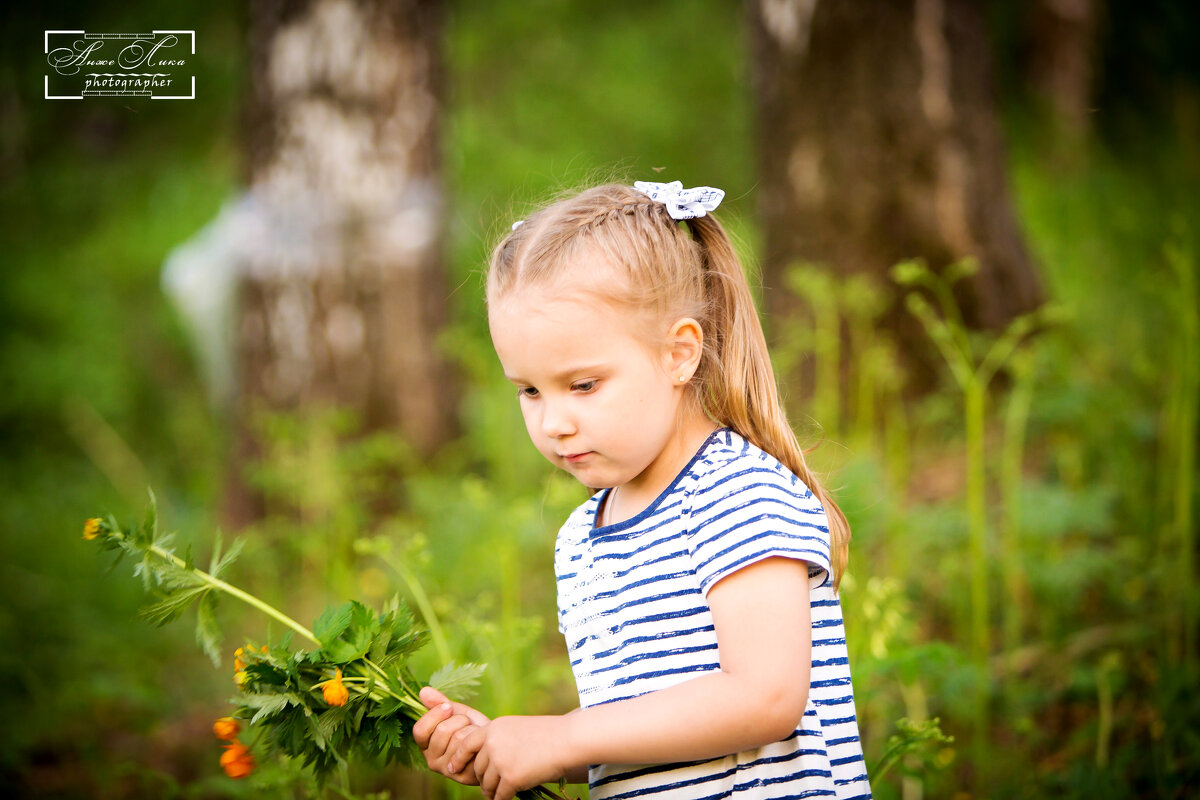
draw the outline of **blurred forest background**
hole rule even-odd
[[[445,633],[418,661],[431,672],[443,656],[490,664],[475,704],[489,714],[565,712],[575,691],[554,618],[552,535],[585,491],[539,460],[487,342],[479,275],[491,242],[536,201],[596,178],[678,180],[727,190],[720,214],[762,275],[764,318],[799,433],[810,442],[854,529],[851,568],[842,588],[867,764],[884,760],[900,720],[937,719],[954,741],[917,749],[871,777],[877,797],[1184,797],[1200,788],[1196,471],[1200,325],[1200,12],[1194,3],[1081,0],[846,2],[687,0],[679,2],[266,2],[6,4],[0,77],[0,441],[0,720],[0,792],[21,797],[307,797],[316,793],[290,766],[265,757],[253,776],[235,783],[220,772],[210,723],[226,713],[235,643],[265,633],[261,618],[224,603],[229,662],[214,670],[184,622],[156,630],[136,618],[143,591],[124,564],[111,573],[79,532],[88,516],[138,517],[153,486],[165,524],[205,558],[218,528],[247,542],[232,579],[304,621],[350,596],[376,604],[398,591]],[[43,100],[43,30],[195,29],[196,100]],[[403,770],[360,767],[352,774],[353,791],[435,799],[474,793]]]

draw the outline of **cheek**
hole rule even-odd
[[[536,407],[522,403],[521,410],[527,433],[531,441],[539,452],[548,458],[554,457],[553,448],[545,441],[545,437],[541,435],[541,426],[540,415]]]
[[[538,427],[535,410],[526,403],[521,401],[520,408],[527,432],[536,443],[535,431]]]

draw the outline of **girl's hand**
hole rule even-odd
[[[474,764],[475,751],[464,747],[464,742],[469,739],[472,732],[490,723],[489,719],[476,710],[464,704],[451,702],[440,692],[430,687],[424,687],[420,693],[420,699],[430,710],[415,723],[413,729],[414,739],[425,758],[430,769],[462,784],[477,785]]]
[[[558,716],[511,716],[498,718],[485,727],[476,728],[466,738],[465,747],[477,753],[474,762],[475,774],[484,796],[492,800],[511,800],[517,792],[540,784],[559,780],[569,770],[567,718]]]

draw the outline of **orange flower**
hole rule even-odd
[[[230,778],[239,779],[248,776],[254,769],[255,761],[251,752],[239,741],[235,740],[225,746],[225,751],[220,757],[220,765]]]
[[[322,692],[326,703],[332,706],[344,706],[348,699],[349,693],[342,681],[342,674],[340,669],[338,669],[334,678],[324,683],[322,687]]]
[[[100,528],[102,521],[100,518],[91,518],[86,521],[83,532],[83,539],[88,540],[93,540],[99,537],[100,533]]]
[[[214,735],[221,740],[234,740],[240,730],[240,725],[236,719],[226,716],[215,721],[212,728]]]
[[[243,671],[245,667],[245,664],[242,658],[244,653],[243,648],[239,647],[235,651],[234,667],[235,673]]]

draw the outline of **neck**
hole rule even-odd
[[[694,412],[681,414],[676,435],[672,437],[653,465],[651,474],[643,473],[640,479],[613,488],[604,499],[603,516],[603,525],[612,525],[626,520],[638,514],[652,503],[688,463],[711,434],[720,427],[696,408]]]

